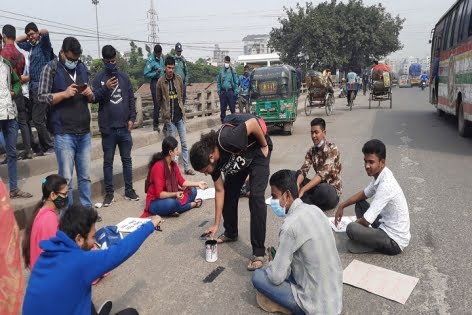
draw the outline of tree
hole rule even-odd
[[[399,34],[403,27],[404,20],[398,16],[394,17],[380,4],[369,6],[365,6],[362,0],[349,0],[349,3],[323,2],[314,7],[312,3],[307,3],[305,7],[298,4],[293,8],[284,8],[287,17],[279,20],[281,26],[270,31],[270,45],[275,49],[280,52],[282,61],[297,66],[307,62],[318,68],[325,66],[334,66],[346,69],[350,67],[359,70],[371,64],[373,60],[382,58],[393,52],[402,48],[399,38]]]

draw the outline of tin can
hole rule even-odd
[[[217,261],[218,257],[217,248],[217,241],[215,240],[207,240],[205,243],[205,258],[207,262],[213,262]]]

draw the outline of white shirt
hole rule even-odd
[[[364,194],[369,198],[374,197],[369,208],[363,216],[369,223],[373,223],[379,214],[382,216],[379,228],[386,232],[388,236],[396,242],[402,250],[407,247],[411,238],[410,229],[410,222],[407,202],[402,190],[389,168],[385,167],[376,179],[373,180],[364,190]]]

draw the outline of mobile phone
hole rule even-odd
[[[78,85],[76,86],[79,93],[81,93],[85,91],[88,85],[86,84],[82,84],[84,85]]]

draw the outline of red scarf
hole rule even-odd
[[[166,192],[175,192],[179,191],[178,181],[175,169],[176,165],[175,161],[171,161],[170,165],[170,169],[166,162],[164,158],[162,161],[164,167],[164,171],[166,183],[165,182]]]

